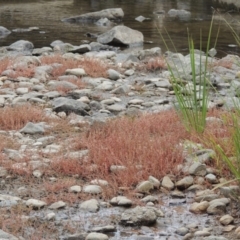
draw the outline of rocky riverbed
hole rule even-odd
[[[166,61],[172,66],[173,71],[177,71],[180,78],[188,84],[189,95],[193,92],[191,63],[189,55],[184,56],[180,53],[162,53],[160,48],[152,48],[143,50],[129,49],[123,52],[118,48],[96,42],[86,43],[76,46],[57,40],[49,46],[36,49],[31,42],[22,40],[0,49],[1,56],[0,99],[2,123],[0,134],[1,144],[0,193],[1,221],[0,239],[61,239],[67,240],[80,239],[139,239],[143,240],[160,239],[198,239],[215,240],[236,239],[240,238],[239,216],[238,205],[235,201],[238,197],[239,189],[237,185],[215,186],[226,181],[219,170],[212,167],[210,163],[214,158],[215,152],[191,141],[185,141],[181,149],[183,161],[176,166],[178,174],[166,174],[160,178],[150,175],[145,179],[138,177],[138,184],[123,187],[109,182],[108,177],[95,178],[102,165],[92,164],[91,151],[85,147],[73,148],[74,141],[91,129],[106,126],[110,120],[126,116],[133,119],[148,115],[163,114],[167,111],[173,109],[176,102]],[[239,99],[240,59],[237,55],[228,55],[221,59],[215,58],[216,50],[212,48],[208,54],[209,69],[208,78],[213,88],[210,94],[209,109],[221,108],[231,110]],[[202,73],[200,61],[207,61],[200,51],[195,50],[196,72],[200,79]],[[124,178],[125,165],[118,164],[109,166],[109,175],[122,173]],[[20,113],[25,113],[30,120],[21,127]],[[135,44],[137,39],[142,40],[142,36],[137,33],[139,37],[129,39]],[[78,165],[70,165],[72,161],[81,163],[78,175]],[[138,175],[142,167],[138,165],[134,174]],[[209,118],[208,121],[218,121],[218,118]],[[89,176],[83,172],[95,173]],[[115,190],[110,190],[114,184]]]

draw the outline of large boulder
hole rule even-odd
[[[19,40],[13,43],[9,46],[7,48],[8,51],[12,51],[24,53],[31,53],[33,51],[34,47],[33,43],[29,41],[25,40]]]
[[[70,23],[79,22],[93,22],[97,21],[102,18],[106,18],[110,20],[118,21],[123,19],[124,15],[124,13],[122,9],[120,8],[110,8],[112,9],[107,9],[95,12],[92,12],[80,15],[62,19],[63,22],[72,22]]]
[[[0,26],[0,38],[4,38],[5,37],[11,33],[11,31],[6,28],[2,26]]]
[[[143,44],[144,38],[142,33],[138,31],[125,26],[118,26],[114,27],[110,30],[98,36],[97,41],[102,44],[119,45],[134,46],[138,46]]]

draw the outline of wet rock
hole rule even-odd
[[[6,28],[2,26],[0,26],[0,38],[4,38],[5,37],[11,33],[11,31]]]
[[[125,26],[116,26],[107,32],[102,34],[98,36],[97,41],[102,44],[110,44],[132,46],[142,45],[143,43],[144,38],[142,33],[136,30],[134,30]]]
[[[20,239],[8,233],[3,231],[3,230],[0,229],[0,239],[1,239],[5,240],[3,239],[8,240],[18,240]]]
[[[204,164],[199,163],[201,162],[194,162],[189,168],[189,174],[197,176],[205,176],[207,172],[206,167],[206,165]]]
[[[169,176],[164,176],[161,184],[162,186],[163,187],[169,190],[175,189],[174,188],[174,184],[170,178]]]
[[[187,176],[177,182],[176,185],[176,187],[180,189],[181,190],[183,190],[187,188],[193,184],[194,180],[192,176]]]
[[[102,18],[106,18],[110,20],[122,20],[123,16],[124,18],[124,13],[122,9],[120,8],[111,8],[109,9],[105,9],[101,11],[93,12],[88,13],[73,17],[67,18],[62,19],[62,21],[67,22],[72,22],[70,23],[79,22],[96,21]]]
[[[141,225],[147,226],[151,225],[155,223],[158,217],[163,216],[163,214],[156,209],[147,207],[140,207],[138,206],[134,208],[124,211],[121,216],[120,224],[124,225],[137,226],[143,226]]]
[[[202,213],[206,211],[209,206],[209,202],[205,201],[203,201],[199,203],[196,202],[192,204],[191,205],[189,209],[190,212],[197,213]]]
[[[66,203],[62,201],[57,201],[59,202],[56,202],[52,204],[47,208],[51,209],[57,209],[64,208],[66,205]]]
[[[227,214],[227,215],[222,216],[219,221],[221,221],[219,222],[223,225],[228,225],[232,223],[233,223],[234,219],[231,215]]]
[[[117,196],[119,197],[115,197],[110,200],[110,204],[113,205],[120,206],[129,207],[133,204],[131,200],[124,196]]]
[[[29,199],[26,201],[26,204],[28,207],[32,207],[34,209],[38,209],[42,208],[47,205],[46,202],[40,200],[34,199]]]
[[[102,18],[100,19],[96,22],[95,23],[96,25],[101,26],[111,26],[112,24],[111,20],[110,22],[108,18]]]
[[[26,124],[25,127],[23,127],[19,132],[21,133],[34,135],[32,134],[41,134],[45,133],[44,125],[46,124],[40,123],[34,123],[30,122]]]
[[[31,54],[31,51],[32,53],[34,47],[33,43],[25,40],[20,40],[15,42],[6,48],[8,49],[6,50],[10,51],[23,52],[21,53]]]
[[[152,182],[148,181],[144,181],[140,183],[136,188],[137,191],[143,193],[149,193],[151,189],[152,191],[154,188],[154,184],[153,186]]]
[[[98,211],[100,207],[98,201],[95,199],[91,199],[86,201],[85,201],[81,203],[79,207],[81,207],[79,208],[90,212],[96,212]]]
[[[94,194],[98,194],[102,193],[102,188],[100,186],[96,185],[88,185],[83,187],[83,192],[86,193]]]
[[[172,18],[177,18],[183,21],[187,21],[190,20],[191,16],[191,13],[190,12],[185,10],[172,9],[168,11],[168,15]]]

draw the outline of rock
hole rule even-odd
[[[210,173],[206,175],[205,178],[209,183],[214,184],[218,183],[218,179],[217,178],[214,174]]]
[[[8,52],[9,51],[13,51],[25,53],[30,53],[32,52],[34,47],[33,43],[30,42],[25,40],[21,40],[14,42],[14,43],[7,47]]]
[[[141,199],[142,202],[147,203],[149,202],[156,203],[158,202],[158,197],[152,196],[153,195],[149,195]]]
[[[198,191],[196,194],[195,198],[194,198],[196,202],[205,201],[211,201],[219,198],[219,195],[214,193],[210,190],[205,190],[201,191]]]
[[[176,185],[176,187],[182,190],[187,188],[192,185],[194,180],[192,176],[187,176],[177,182]]]
[[[107,32],[102,34],[98,36],[97,41],[102,44],[107,44],[112,45],[110,44],[117,45],[125,45],[130,47],[133,46],[143,45],[144,38],[142,33],[136,30],[134,30],[125,26],[116,26]]]
[[[195,213],[202,213],[206,211],[209,206],[209,202],[205,201],[203,201],[199,203],[195,202],[192,204],[191,205],[189,211]]]
[[[0,26],[0,38],[4,38],[5,37],[11,33],[11,31],[6,28],[2,26]]]
[[[143,22],[145,20],[149,20],[149,18],[145,18],[144,16],[139,16],[134,19],[139,22]]]
[[[75,185],[76,186],[71,186],[69,189],[70,192],[78,193],[81,192],[82,189],[81,186]]]
[[[226,212],[226,204],[225,204],[217,199],[216,200],[216,201],[211,204],[211,202],[208,208],[207,209],[207,213],[210,214],[221,214]]]
[[[121,112],[127,109],[126,108],[124,105],[116,103],[117,104],[110,105],[106,107],[106,109],[112,112],[116,113]]]
[[[120,77],[120,73],[113,69],[109,69],[107,72],[109,79],[114,80],[118,80]]]
[[[154,188],[159,188],[160,186],[160,181],[156,178],[152,176],[149,176],[148,181],[152,183]]]
[[[203,240],[229,240],[227,238],[223,237],[219,236],[221,237],[215,236],[211,236],[203,238]]]
[[[77,77],[79,77],[87,75],[86,74],[85,70],[82,68],[75,68],[73,69],[67,69],[65,73],[69,75],[79,76]]]
[[[93,180],[89,183],[98,185],[103,186],[108,186],[108,181],[100,179],[95,179]]]
[[[102,193],[102,188],[100,186],[96,185],[87,185],[83,187],[83,192],[86,193],[94,194],[98,194]]]
[[[47,208],[51,209],[57,209],[64,208],[66,205],[66,203],[62,201],[57,201],[59,202],[56,202],[52,204]]]
[[[26,124],[25,127],[23,127],[19,132],[21,133],[34,135],[32,134],[41,134],[45,133],[44,124],[42,123],[34,123],[30,122]]]
[[[124,196],[117,196],[119,197],[115,197],[110,200],[110,204],[113,205],[119,206],[130,207],[132,205],[132,201],[126,197]]]
[[[73,17],[67,18],[62,19],[62,21],[67,22],[72,22],[70,23],[79,22],[96,21],[102,18],[106,18],[110,20],[118,20],[116,21],[122,20],[123,16],[124,18],[124,13],[122,9],[120,8],[111,8],[109,9],[105,9],[101,11],[93,12],[88,13]]]
[[[203,163],[201,164],[207,163],[213,159],[213,158],[216,154],[214,150],[210,149],[200,149],[202,150],[198,150],[188,155],[185,159],[185,161],[189,163],[196,162]]]
[[[117,165],[111,165],[110,167],[110,171],[113,173],[121,172],[122,171],[126,170],[126,167],[125,166]]]
[[[189,168],[189,174],[197,176],[205,176],[207,172],[206,167],[206,165],[204,164],[199,163],[201,162],[194,162]]]
[[[157,47],[153,47],[155,48],[140,50],[138,53],[138,57],[141,61],[142,60],[146,58],[153,57],[160,57],[161,55],[161,48]]]
[[[111,26],[112,24],[111,20],[110,22],[108,18],[102,18],[100,19],[96,22],[95,23],[96,25],[101,26]]]
[[[26,205],[29,207],[32,207],[34,209],[38,209],[42,208],[47,205],[46,202],[35,199],[29,199],[26,201]]]
[[[108,232],[115,232],[116,230],[116,226],[110,225],[105,225],[107,226],[99,227],[95,227],[90,230],[93,232],[103,232],[101,233]]]
[[[93,233],[90,233],[87,235],[85,240],[108,240],[109,239],[107,235],[106,234],[91,232]]]
[[[203,230],[201,231],[197,231],[194,233],[194,237],[199,237],[210,236],[211,235],[210,232],[207,231],[207,230]]]
[[[151,189],[152,191],[154,188],[154,184],[153,186],[152,182],[148,181],[144,181],[140,183],[136,188],[137,191],[143,193],[149,193]]]
[[[87,52],[91,51],[91,46],[88,44],[83,44],[79,46],[74,46],[73,49],[69,50],[69,52],[83,54]],[[85,75],[84,73],[83,75]]]
[[[182,236],[186,235],[189,231],[188,228],[184,227],[180,227],[182,228],[178,228],[175,232],[176,233],[181,236]]]
[[[120,222],[122,225],[131,226],[143,226],[141,225],[147,226],[151,225],[155,223],[159,215],[158,210],[153,208],[143,207],[138,206],[134,208],[127,210],[122,213]],[[162,216],[164,215],[160,213],[161,217]]]
[[[228,225],[232,223],[233,223],[234,219],[231,215],[227,214],[227,215],[222,216],[219,221],[221,221],[219,222],[223,225]]]
[[[163,185],[161,186],[167,189],[170,190],[174,189],[174,184],[170,178],[169,176],[164,176],[161,184]]]
[[[190,12],[185,10],[180,10],[172,9],[168,11],[168,15],[173,18],[177,18],[184,21],[189,21],[191,17],[191,13]]]
[[[81,207],[79,208],[90,212],[96,212],[98,211],[100,207],[98,201],[95,199],[91,199],[86,201],[85,201],[81,203],[79,207]]]
[[[55,220],[56,216],[57,215],[53,212],[49,213],[46,215],[46,217],[48,221],[53,220]]]
[[[55,111],[58,113],[59,112],[64,112],[68,115],[71,113],[73,113],[84,116],[87,115],[89,115],[87,111],[85,110],[89,110],[89,106],[86,104],[80,101],[75,100],[66,98],[64,97],[60,97],[58,98],[57,98],[52,101],[53,109]]]
[[[3,230],[0,229],[0,239],[5,240],[18,240],[20,239],[8,233],[3,231]]]

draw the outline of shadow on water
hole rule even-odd
[[[194,1],[196,0],[80,0],[41,0],[37,1],[33,0],[0,0],[0,19],[1,25],[11,30],[20,28],[25,29],[31,27],[39,27],[39,30],[28,32],[13,32],[5,38],[0,39],[0,45],[5,46],[21,39],[32,41],[36,47],[48,46],[53,41],[58,39],[76,45],[80,45],[82,40],[96,41],[86,36],[86,33],[100,34],[111,28],[107,27],[100,27],[92,23],[83,23],[75,24],[65,23],[60,20],[63,18],[78,15],[89,12],[98,11],[103,9],[121,7],[125,14],[124,20],[121,24],[140,31],[144,34],[144,38],[146,42],[153,42],[150,44],[144,44],[144,48],[149,48],[159,46],[165,51],[164,45],[159,35],[158,28],[161,32],[166,40],[168,35],[163,31],[166,29],[175,45],[177,51],[185,53],[188,47],[187,36],[187,30],[188,28],[196,43],[196,48],[199,48],[200,28],[203,36],[202,38],[203,44],[207,39],[208,30],[212,15],[212,7],[219,7],[210,0]],[[236,44],[229,29],[225,26],[223,22],[219,22],[221,28],[217,48],[221,55],[232,52],[238,52],[238,48],[229,48],[228,44]],[[184,9],[191,12],[191,17],[186,21],[182,21],[178,19],[172,19],[168,17],[167,13],[171,8],[178,9]],[[134,19],[140,15],[151,19],[140,23]],[[212,39],[214,43],[218,28],[218,20],[214,26]],[[230,19],[236,21],[240,19],[239,15],[234,14]]]

